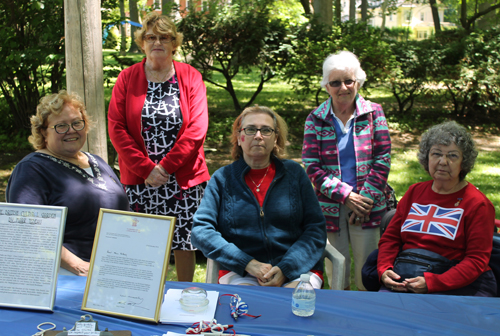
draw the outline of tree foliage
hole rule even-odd
[[[319,95],[322,90],[319,85],[322,77],[322,65],[327,56],[342,50],[351,51],[357,55],[367,76],[364,87],[369,88],[376,83],[387,79],[391,73],[395,60],[388,43],[382,40],[378,29],[371,27],[364,23],[356,23],[346,22],[333,28],[331,32],[326,32],[320,23],[314,21],[302,26],[297,33],[297,37],[293,43],[293,55],[284,70],[284,78],[291,82],[298,94],[308,94],[316,91],[316,103],[319,104]]]
[[[277,71],[287,64],[289,58],[290,42],[289,29],[286,23],[279,19],[270,17],[269,0],[250,0],[235,2],[229,7],[225,2],[211,1],[207,12],[195,11],[193,7],[186,13],[179,25],[179,29],[184,35],[184,41],[182,49],[186,59],[201,72],[205,80],[228,91],[232,98],[235,110],[239,111],[252,104],[267,82],[277,75]],[[260,81],[249,101],[242,103],[238,98],[232,82],[239,73],[251,71],[252,67],[258,69],[260,73]],[[220,72],[224,77],[226,82],[222,84],[214,81],[211,76],[213,72]]]
[[[0,50],[0,88],[9,109],[6,113],[9,120],[9,125],[17,130],[29,129],[29,116],[34,114],[40,97],[48,93],[56,92],[64,86],[64,19],[63,0],[42,1],[22,0],[2,0],[0,4],[0,39],[2,43]]]
[[[470,34],[464,34],[459,43],[443,45],[448,55],[461,55],[455,64],[444,64],[440,67],[446,71],[440,71],[442,80],[448,89],[448,93],[453,104],[456,119],[464,123],[481,124],[495,123],[500,128],[500,121],[498,117],[500,110],[500,60],[498,56],[500,52],[500,28],[483,31],[477,31]]]

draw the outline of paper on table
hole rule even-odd
[[[209,301],[208,307],[205,311],[198,313],[191,313],[187,312],[182,309],[179,301],[181,297],[182,289],[168,289],[166,295],[165,293],[164,301],[161,307],[160,322],[165,324],[192,323],[203,321],[210,321],[214,318],[218,300],[219,292],[215,291],[207,291],[207,297]]]

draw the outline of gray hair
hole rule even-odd
[[[454,121],[449,121],[434,126],[427,130],[423,135],[420,143],[418,157],[420,163],[427,172],[429,172],[429,153],[432,146],[439,145],[449,146],[453,143],[459,148],[462,153],[463,159],[461,165],[461,171],[459,177],[461,182],[465,177],[473,168],[478,154],[476,147],[471,135],[465,128]]]
[[[366,73],[362,69],[359,61],[357,56],[353,53],[348,51],[341,51],[334,54],[329,55],[325,60],[323,64],[323,78],[321,82],[321,87],[326,88],[327,83],[329,82],[329,78],[331,71],[336,70],[344,70],[353,69],[356,77],[356,82],[359,84],[358,89],[362,87],[366,79]]]

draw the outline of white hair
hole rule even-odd
[[[355,77],[356,81],[359,85],[358,89],[363,85],[366,79],[366,73],[362,69],[359,61],[356,55],[351,52],[347,51],[341,51],[337,53],[329,55],[325,60],[323,64],[323,78],[321,82],[321,87],[326,88],[327,83],[329,82],[329,78],[331,71],[336,70],[346,70],[350,69],[354,70]]]

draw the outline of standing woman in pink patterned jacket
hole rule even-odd
[[[391,143],[386,119],[381,106],[364,99],[358,93],[366,78],[366,74],[361,68],[358,58],[352,52],[343,51],[326,57],[323,66],[323,79],[321,84],[331,96],[327,100],[309,114],[305,126],[302,159],[315,190],[326,220],[328,241],[346,257],[345,289],[350,290],[350,260],[349,243],[352,248],[355,266],[355,283],[359,290],[365,290],[361,278],[361,269],[367,257],[377,246],[380,235],[378,228],[382,217],[386,210],[386,198],[384,193],[390,168]]]

